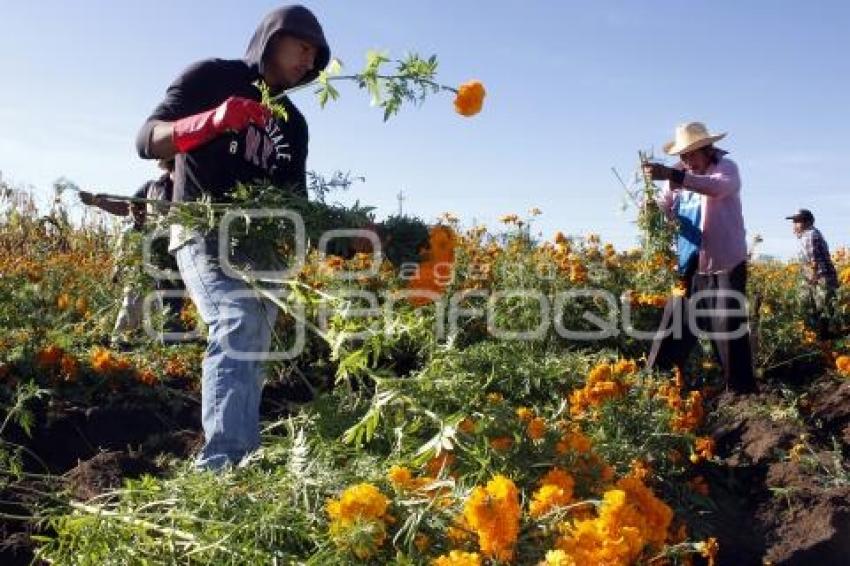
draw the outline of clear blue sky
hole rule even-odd
[[[545,213],[534,224],[546,237],[559,229],[575,235],[595,231],[622,247],[634,244],[633,213],[619,213],[622,192],[609,168],[631,171],[639,148],[660,148],[679,122],[696,118],[729,135],[722,145],[740,165],[744,183],[743,196],[748,233],[764,235],[763,252],[788,256],[796,245],[784,216],[800,206],[811,207],[832,247],[848,244],[850,125],[850,3],[842,1],[588,1],[584,2],[334,1],[306,2],[323,24],[334,53],[353,71],[360,69],[366,49],[381,48],[396,54],[411,50],[440,56],[440,79],[452,85],[477,77],[489,89],[484,112],[471,120],[453,114],[450,96],[436,97],[384,124],[363,93],[345,85],[342,100],[321,111],[306,90],[295,97],[311,125],[310,169],[327,173],[339,168],[368,178],[345,198],[376,205],[384,215],[396,209],[399,189],[407,193],[406,210],[430,220],[445,210],[492,224],[500,214],[540,207]],[[171,81],[187,64],[206,57],[240,58],[259,18],[279,3],[265,0],[184,2],[157,0],[141,2],[39,0],[35,2],[3,2],[0,8],[0,168],[7,180],[30,183],[45,191],[62,174],[86,187],[126,194],[157,173],[152,163],[139,160],[132,145],[135,133]]]

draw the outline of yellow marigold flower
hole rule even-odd
[[[458,89],[454,102],[455,109],[460,114],[467,117],[475,115],[481,111],[486,93],[484,86],[481,82],[473,80],[463,84]]]
[[[539,417],[535,417],[528,422],[527,429],[527,433],[530,439],[534,441],[542,439],[545,435],[546,431],[546,424],[545,420]]]
[[[622,359],[617,361],[613,369],[614,374],[619,376],[624,375],[628,375],[636,373],[638,370],[637,364],[634,360],[628,359]]]
[[[559,468],[552,468],[539,482],[540,488],[534,493],[532,501],[529,506],[529,513],[532,517],[536,518],[544,515],[556,507],[568,505],[572,500],[575,481],[570,474]]]
[[[442,555],[438,557],[432,562],[432,566],[481,566],[481,558],[479,554],[460,551],[458,550],[453,550],[447,555]]]
[[[563,563],[579,565],[590,564],[600,564],[623,565],[634,563],[641,553],[646,543],[643,537],[645,524],[638,509],[628,502],[626,493],[618,489],[608,491],[604,494],[598,517],[578,520],[567,526],[564,536],[557,541],[557,546],[565,555],[557,558],[571,560]]]
[[[389,501],[376,486],[368,483],[362,483],[347,488],[338,499],[331,499],[327,505],[328,515],[334,520],[351,520],[357,518],[363,518],[384,519],[386,515]]]
[[[398,489],[407,489],[411,484],[413,477],[409,469],[403,466],[393,465],[388,472],[388,479],[392,485]]]
[[[507,451],[512,447],[513,443],[513,439],[508,436],[502,436],[500,437],[492,438],[490,441],[490,445],[494,450],[501,451]]]
[[[504,397],[498,392],[494,392],[492,393],[488,393],[486,398],[489,403],[494,404],[498,404],[504,401]]]
[[[702,556],[708,559],[709,566],[714,566],[716,562],[716,558],[719,551],[719,545],[716,538],[712,537],[698,544],[698,550]]]
[[[326,510],[331,520],[329,527],[331,537],[340,547],[350,551],[362,560],[372,557],[382,545],[386,537],[386,523],[392,519],[387,512],[389,501],[376,486],[366,483],[362,483],[347,488],[338,499],[330,499],[326,505]]]
[[[511,224],[519,222],[519,216],[516,214],[508,214],[500,217],[499,222],[506,224]]]
[[[557,549],[548,551],[542,566],[578,566],[574,559],[563,550]]]
[[[534,411],[527,407],[518,407],[516,410],[516,414],[519,420],[523,422],[529,422],[534,416]]]
[[[850,285],[850,267],[845,267],[847,268],[842,269],[839,275],[840,284],[846,286]]]
[[[805,451],[806,445],[802,442],[798,442],[793,446],[789,452],[789,457],[792,462],[798,462]]]
[[[616,485],[626,493],[630,503],[638,508],[647,525],[644,535],[645,540],[660,548],[667,538],[668,530],[673,518],[673,511],[668,505],[654,495],[652,491],[636,478],[626,477],[618,481]]]
[[[606,381],[611,379],[612,375],[612,367],[608,363],[603,363],[595,366],[589,373],[588,377],[588,381],[592,382],[601,381]]]
[[[518,535],[521,510],[519,504],[519,495],[515,484],[505,476],[497,475],[483,487],[479,486],[473,489],[464,507],[464,516],[468,524],[478,537],[479,547],[484,556],[501,561],[512,561],[515,543]]]

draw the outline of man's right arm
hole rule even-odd
[[[190,66],[168,89],[165,98],[141,128],[137,136],[137,150],[142,158],[155,159],[169,159],[178,153],[186,153],[206,143],[227,131],[242,131],[249,123],[262,124],[271,116],[270,111],[254,100],[232,96],[223,101],[208,93],[220,78],[215,61],[207,61]]]
[[[140,157],[147,159],[171,159],[176,155],[177,151],[173,141],[173,122],[197,111],[196,105],[201,102],[199,95],[203,92],[202,87],[209,73],[209,62],[201,62],[189,67],[168,87],[164,98],[144,123],[137,134],[136,145]]]
[[[144,154],[140,148],[140,155],[144,158],[171,159],[178,153],[173,140],[173,122],[157,120],[145,125],[148,126],[145,133]]]

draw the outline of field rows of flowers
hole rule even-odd
[[[493,293],[522,290],[555,302],[559,292],[599,288],[618,298],[614,319],[627,307],[633,327],[653,331],[668,296],[680,294],[668,255],[639,249],[619,251],[597,237],[531,237],[536,208],[526,217],[506,215],[499,235],[478,226],[463,230],[457,217],[447,213],[432,229],[415,275],[406,278],[387,261],[371,274],[352,279],[336,277],[341,270],[365,271],[375,258],[361,253],[347,259],[310,253],[286,300],[318,327],[318,314],[334,306],[323,332],[309,333],[303,353],[294,360],[270,364],[269,383],[309,381],[314,399],[266,417],[262,448],[240,467],[221,475],[192,472],[187,462],[172,461],[163,477],[143,476],[86,502],[58,493],[33,514],[48,534],[36,538],[40,559],[59,564],[195,563],[332,564],[373,563],[456,565],[497,564],[603,565],[713,563],[719,549],[710,524],[700,519],[713,505],[701,466],[715,458],[715,443],[703,430],[709,402],[722,388],[719,372],[707,348],[680,372],[662,373],[643,368],[649,343],[622,332],[594,341],[567,340],[551,325],[528,339],[495,339],[492,331],[519,332],[541,326],[540,303],[516,294],[488,304]],[[105,345],[121,296],[121,283],[111,280],[113,227],[88,218],[81,227],[69,222],[60,200],[45,219],[21,205],[5,210],[0,231],[0,404],[5,414],[0,436],[15,427],[39,427],[39,405],[116,406],[140,395],[179,403],[199,396],[200,345],[163,346],[141,336],[132,352],[115,352]],[[758,371],[764,382],[801,363],[850,376],[850,351],[840,339],[824,343],[801,324],[797,265],[755,261],[751,268]],[[346,293],[365,290],[402,294],[416,289],[460,301],[465,315],[447,330],[443,301],[419,297],[397,301],[379,315],[352,317]],[[564,328],[594,330],[583,312],[610,314],[610,303],[579,295],[557,313]],[[2,486],[8,489],[42,471],[21,466],[22,448],[4,438]],[[850,311],[850,292],[842,285],[835,325],[842,329]],[[850,283],[850,258],[842,249],[835,254],[844,286]],[[292,311],[278,320],[278,333],[284,339],[298,320]],[[181,318],[195,322],[190,304]]]

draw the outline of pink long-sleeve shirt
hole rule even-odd
[[[731,160],[722,156],[717,163],[710,165],[705,174],[701,175],[686,172],[683,182],[679,187],[671,181],[661,194],[660,203],[667,214],[672,216],[676,201],[683,189],[702,195],[702,210],[701,219],[702,241],[699,256],[698,273],[706,274],[730,271],[747,258],[746,236],[740,195],[741,183],[737,165]],[[681,162],[674,166],[678,169],[685,168]]]

